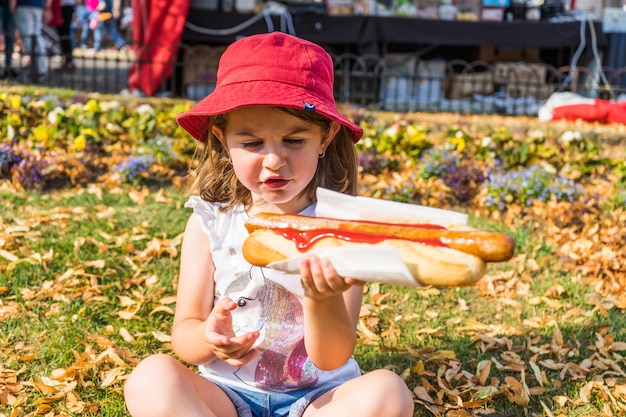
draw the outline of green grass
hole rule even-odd
[[[85,190],[47,193],[1,192],[0,249],[18,255],[18,262],[0,255],[0,416],[32,415],[45,403],[55,414],[115,417],[127,415],[121,394],[124,378],[137,361],[149,354],[170,351],[166,337],[171,327],[173,302],[178,271],[180,237],[190,210],[182,208],[187,196],[175,189],[162,189],[157,200],[155,189],[139,204],[130,197],[130,187],[89,193]],[[509,275],[512,279],[493,280],[491,289],[487,284],[464,288],[419,289],[367,284],[363,320],[369,332],[361,334],[355,356],[364,371],[387,367],[402,375],[411,389],[426,381],[435,387],[457,361],[462,371],[450,379],[450,389],[462,390],[463,381],[475,373],[480,361],[492,361],[488,384],[501,386],[507,375],[520,380],[520,372],[496,367],[514,354],[526,365],[525,377],[529,387],[538,387],[528,363],[536,356],[569,366],[573,371],[543,369],[552,391],[532,395],[527,408],[513,404],[503,393],[488,399],[473,412],[490,409],[498,415],[543,415],[542,400],[555,413],[577,416],[601,415],[602,406],[612,402],[595,391],[587,404],[578,399],[581,387],[605,371],[573,372],[587,358],[598,358],[597,334],[612,335],[616,340],[625,340],[626,317],[615,309],[599,310],[589,302],[590,289],[559,268],[559,263],[541,237],[526,230],[472,219],[472,224],[484,228],[504,230],[514,235],[518,252],[535,261],[530,270],[526,261],[490,266],[488,276]],[[61,394],[56,401],[43,402],[53,395],[33,385],[58,375],[61,368],[67,373],[57,381],[62,385],[77,381],[76,398]],[[18,371],[22,389],[12,397],[2,396],[2,370]],[[448,406],[441,412],[452,416],[456,410],[450,397],[441,397]],[[609,357],[619,368],[624,362],[617,350]],[[433,415],[423,406],[417,406],[416,417]],[[160,250],[146,252],[152,241],[160,243]],[[557,404],[558,396],[569,397],[564,408]],[[556,325],[562,334],[562,344],[554,337]],[[623,376],[616,372],[616,384],[624,383]],[[422,363],[426,373],[416,373]],[[548,295],[558,287],[559,295]]]

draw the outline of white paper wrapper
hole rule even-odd
[[[467,225],[467,215],[457,212],[398,202],[394,202],[366,197],[355,197],[332,191],[326,189],[318,188],[316,213],[318,217],[355,220],[363,220],[398,223],[432,223],[444,225],[455,224]],[[340,275],[361,280],[408,286],[421,286],[412,276],[395,248],[389,247],[364,245],[359,247],[340,247],[314,251],[319,257],[329,259]],[[300,261],[306,254],[298,257],[269,264],[271,268],[298,274]]]
[[[339,219],[363,220],[398,223],[407,222],[420,222],[444,225],[454,224],[467,225],[468,216],[462,213],[418,205],[358,196],[351,196],[326,189],[317,188],[317,199],[316,216]]]
[[[329,259],[340,276],[353,278],[363,281],[367,281],[415,287],[420,286],[413,278],[395,248],[387,247],[370,248],[366,247],[338,247],[313,252],[320,257]],[[291,273],[299,273],[300,261],[309,254],[286,260],[270,263],[268,267]]]

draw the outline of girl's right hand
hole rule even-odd
[[[249,332],[236,337],[232,325],[232,311],[237,308],[237,304],[230,298],[224,298],[215,305],[205,323],[205,339],[210,349],[217,358],[226,362],[232,366],[239,367],[251,361],[258,353],[258,349],[252,349],[252,346],[259,336],[259,331]]]

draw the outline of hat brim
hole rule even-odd
[[[355,143],[359,141],[363,134],[363,130],[340,112],[335,106],[329,107],[327,98],[321,97],[314,90],[307,90],[303,96],[302,86],[288,85],[284,83],[264,80],[222,85],[187,111],[177,117],[177,123],[193,137],[200,142],[207,142],[210,117],[232,111],[242,107],[253,106],[273,106],[286,107],[304,110],[313,111],[341,124],[348,128]]]

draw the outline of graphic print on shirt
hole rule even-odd
[[[262,268],[252,267],[249,271],[237,277],[228,287],[225,295],[235,301],[239,307],[232,312],[235,334],[255,330],[260,330],[260,336],[255,345],[259,352],[259,358],[255,372],[255,383],[258,388],[276,391],[310,386],[317,382],[317,370],[306,354],[303,335],[304,320],[302,307],[297,298],[281,285],[265,277]]]

